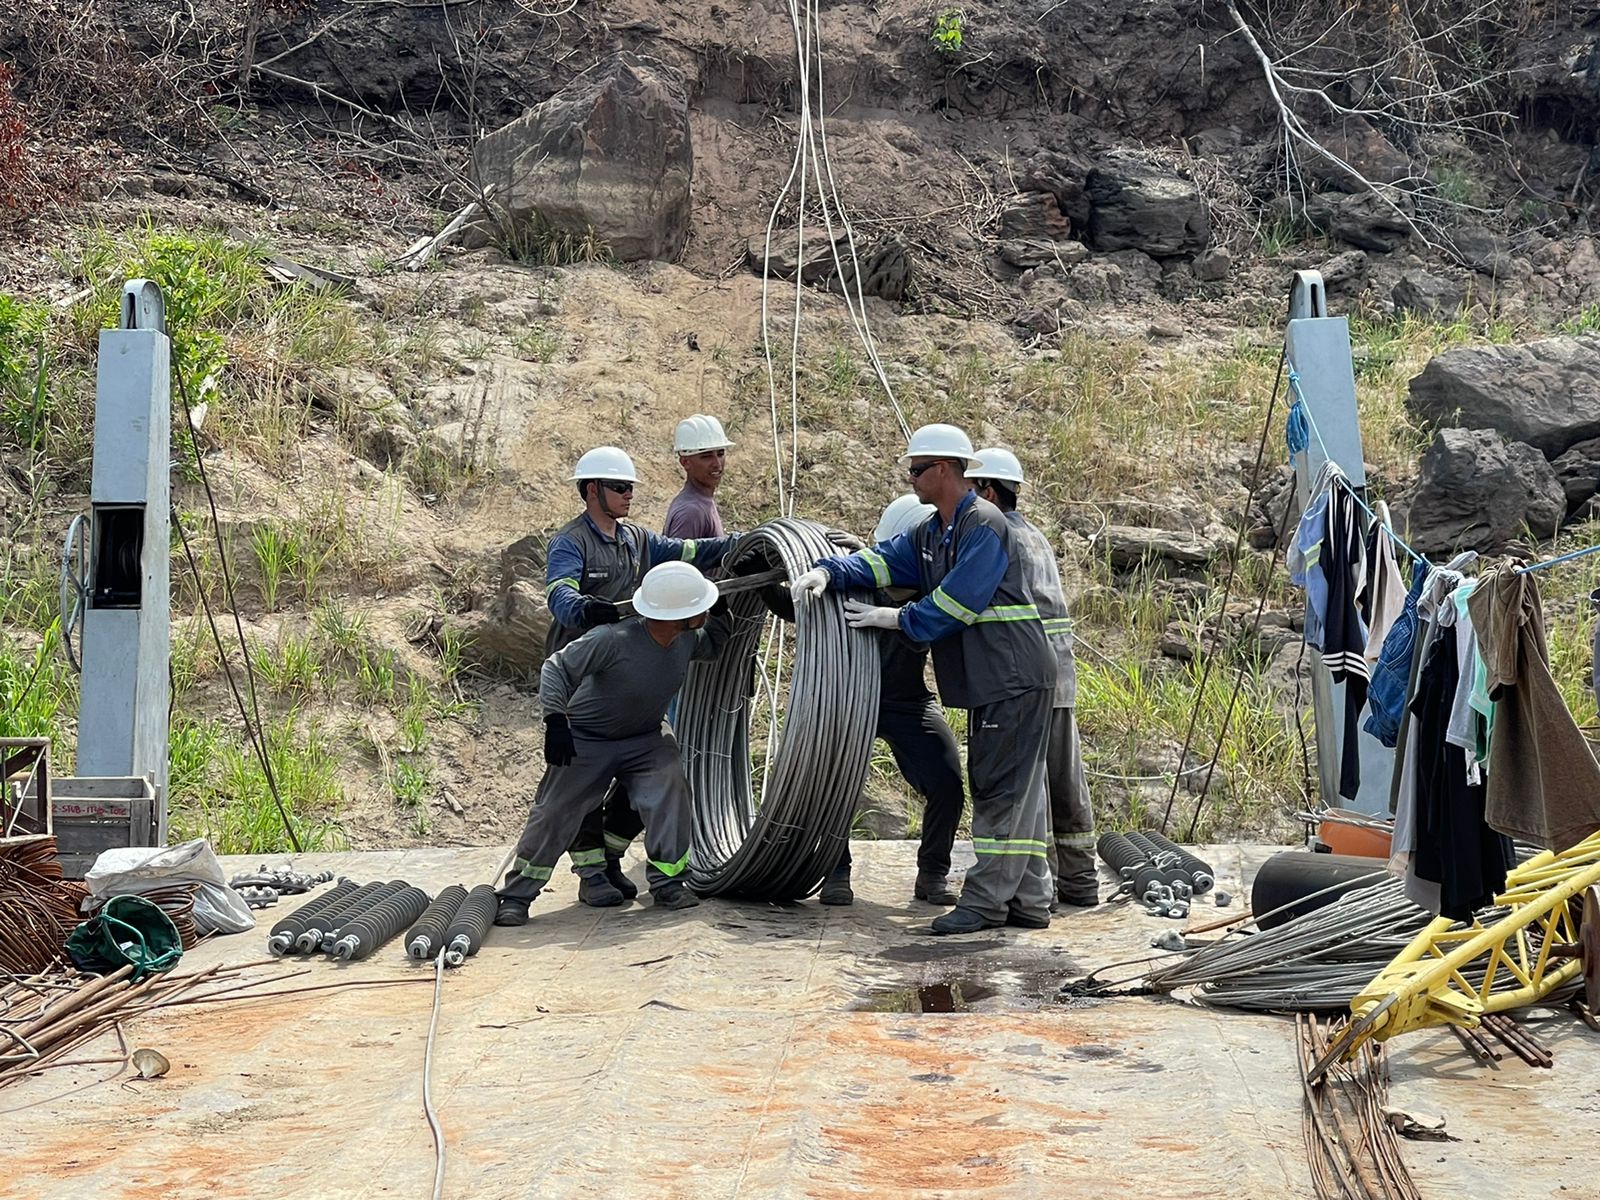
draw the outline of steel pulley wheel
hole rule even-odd
[[[679,698],[675,726],[692,795],[693,832],[689,880],[696,892],[783,901],[801,899],[817,889],[845,848],[870,758],[878,704],[880,660],[875,634],[847,627],[842,606],[846,594],[833,591],[798,604],[793,627],[772,618],[760,593],[747,591],[727,597],[735,630],[716,660],[693,664]],[[823,556],[838,553],[820,524],[778,517],[742,537],[724,562],[727,572],[742,576],[780,567],[791,582]],[[764,755],[759,772],[752,767],[751,729],[766,723]]]

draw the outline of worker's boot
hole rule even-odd
[[[931,925],[932,932],[939,935],[971,933],[1000,926],[1006,923],[1002,920],[990,919],[969,908],[958,906],[949,912],[934,919]]]
[[[605,878],[620,894],[625,901],[637,898],[638,888],[626,875],[623,870],[620,856],[614,856],[607,854],[605,866]]]
[[[1039,916],[1026,913],[1012,906],[1008,911],[1005,923],[1008,927],[1036,930],[1048,928],[1050,924],[1050,919],[1048,915]]]
[[[918,872],[914,887],[914,895],[916,899],[932,904],[950,906],[957,904],[958,896],[945,875],[929,872]]]
[[[604,868],[590,868],[580,876],[579,897],[580,902],[590,907],[614,907],[625,903],[626,898],[622,892],[611,883]]]
[[[498,926],[522,926],[528,922],[530,901],[508,897],[499,897],[494,924]]]
[[[824,882],[818,897],[821,904],[832,906],[847,906],[853,904],[854,895],[850,880],[851,870],[850,865],[846,864],[835,868]]]
[[[672,880],[651,892],[654,906],[672,910],[677,910],[690,908],[700,905],[699,897],[694,894],[682,880]]]
[[[1052,911],[1058,911],[1064,907],[1093,907],[1099,904],[1098,888],[1091,884],[1086,887],[1076,886],[1058,888],[1052,906]]]

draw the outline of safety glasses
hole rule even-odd
[[[602,487],[613,493],[620,494],[631,494],[635,488],[634,482],[616,481],[600,481]]]
[[[933,467],[945,463],[953,462],[955,460],[943,459],[937,459],[932,461],[910,466],[907,472],[909,477],[913,479],[919,478],[927,471]]]

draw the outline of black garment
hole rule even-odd
[[[1353,801],[1360,787],[1359,734],[1361,713],[1366,704],[1370,672],[1365,657],[1367,631],[1362,619],[1361,605],[1365,595],[1366,559],[1362,512],[1344,487],[1336,484],[1331,490],[1328,503],[1327,530],[1321,550],[1320,564],[1328,585],[1328,600],[1324,628],[1323,661],[1334,681],[1345,685],[1345,708],[1339,795]]]
[[[919,873],[947,876],[951,867],[951,851],[965,802],[958,746],[941,709],[931,695],[923,703],[880,701],[875,734],[887,743],[904,778],[924,799],[922,830],[917,859]],[[852,862],[848,842],[839,863],[846,866]],[[889,670],[885,666],[885,685],[889,684]],[[917,658],[925,660],[925,652]]]
[[[1485,787],[1467,783],[1467,751],[1445,740],[1459,675],[1456,627],[1444,626],[1430,647],[1410,708],[1418,721],[1416,754],[1417,822],[1413,869],[1418,878],[1441,885],[1440,915],[1466,921],[1505,887],[1506,872],[1515,862],[1511,839],[1492,830],[1485,822]]]

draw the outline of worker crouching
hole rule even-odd
[[[691,661],[716,657],[731,630],[726,603],[718,599],[717,587],[686,562],[668,562],[650,569],[632,600],[637,617],[593,629],[546,660],[541,673],[540,699],[546,715],[545,754],[548,767],[499,895],[496,925],[521,925],[527,921],[529,904],[548,883],[553,869],[587,815],[599,806],[614,779],[624,788],[645,826],[648,884],[656,905],[676,910],[699,903],[682,878],[689,860],[691,820],[689,793],[676,739],[663,721],[670,701],[682,686]]]

